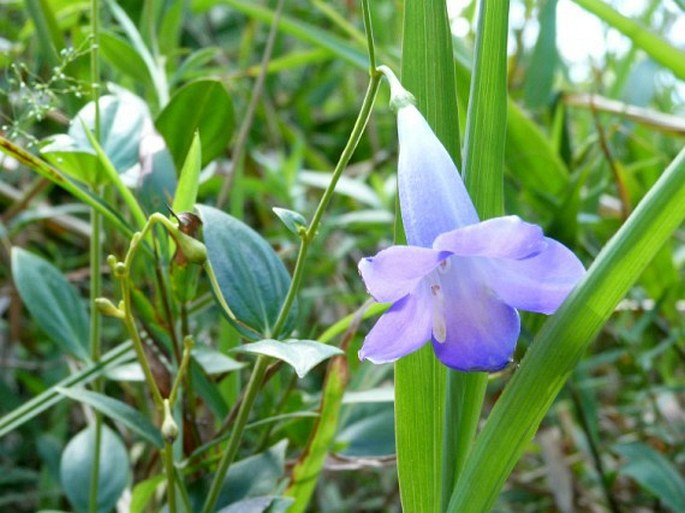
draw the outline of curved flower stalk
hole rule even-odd
[[[481,222],[457,170],[449,155],[397,80],[384,70],[391,82],[393,103],[397,107],[399,144],[398,181],[400,205],[408,246],[393,246],[361,261],[359,269],[368,290],[376,301],[393,303],[368,334],[359,353],[360,358],[377,363],[391,362],[418,349],[430,340],[440,362],[453,369],[463,371],[498,371],[510,363],[520,331],[519,309],[549,314],[556,310],[585,272],[583,265],[571,251],[560,243],[545,236],[539,226],[525,222],[515,216],[498,217]]]

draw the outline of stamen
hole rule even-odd
[[[433,328],[432,326],[433,336],[437,342],[442,343],[446,342],[446,322],[444,314],[444,297],[440,285],[436,284],[431,285],[431,292],[433,296],[432,306]]]

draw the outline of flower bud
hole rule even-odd
[[[95,298],[95,304],[101,314],[107,316],[114,317],[120,319],[124,319],[124,313],[121,309],[117,307],[108,299],[103,297]]]
[[[170,410],[169,400],[164,398],[164,417],[163,422],[161,428],[161,433],[163,438],[167,443],[172,444],[175,440],[179,433],[179,429],[176,423]]]

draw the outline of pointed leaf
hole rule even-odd
[[[277,207],[273,207],[272,210],[292,233],[298,235],[301,228],[306,228],[306,220],[302,215],[295,211]]]
[[[159,430],[141,413],[125,403],[111,397],[79,388],[70,388],[56,387],[56,390],[61,394],[81,403],[87,404],[95,408],[111,419],[118,421],[147,440],[158,448],[163,448],[163,441]]]
[[[197,194],[199,186],[199,177],[201,169],[201,162],[202,158],[201,151],[201,144],[199,134],[197,131],[193,134],[193,138],[180,173],[178,187],[174,199],[172,207],[173,211],[178,213],[183,212],[192,211],[197,199]]]
[[[200,132],[202,164],[206,164],[225,152],[234,128],[233,107],[231,98],[223,84],[217,80],[206,79],[193,82],[184,86],[173,95],[169,103],[159,115],[155,122],[156,127],[165,139],[173,155],[177,168],[181,168],[192,144],[195,132]]]
[[[237,219],[213,207],[198,205],[197,207],[203,222],[204,239],[207,249],[207,257],[215,273],[222,295],[240,323],[229,320],[245,336],[255,340],[275,335],[272,331],[290,285],[290,277],[285,267],[272,248],[259,234]],[[294,323],[297,308],[293,307],[283,332],[288,333]]]
[[[89,324],[88,314],[82,301],[75,289],[67,280],[61,272],[46,260],[15,246],[12,250],[12,273],[19,295],[36,322],[49,338],[59,345],[61,349],[82,360],[89,360],[88,342]]]
[[[311,369],[323,361],[336,355],[344,354],[339,348],[325,344],[312,340],[301,340],[291,339],[284,342],[271,339],[267,339],[242,346],[236,350],[273,357],[283,361],[294,368],[297,375],[301,378],[305,376]]]
[[[685,511],[685,481],[682,476],[671,462],[661,454],[647,445],[639,442],[613,446],[614,451],[629,461],[619,469],[619,473],[631,477],[643,488],[651,493],[675,512]]]

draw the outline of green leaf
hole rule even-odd
[[[60,271],[47,261],[21,248],[12,247],[12,271],[15,284],[22,300],[36,322],[49,338],[57,344],[64,351],[84,361],[89,359],[89,317],[83,302],[77,292]]]
[[[199,177],[202,166],[201,147],[199,134],[197,131],[193,134],[193,138],[189,148],[182,168],[180,174],[178,185],[172,207],[173,211],[179,213],[192,211],[196,202],[199,185]]]
[[[63,395],[81,403],[87,404],[100,411],[105,415],[114,420],[120,422],[157,447],[162,448],[164,444],[159,429],[152,424],[147,418],[138,411],[125,403],[108,396],[83,389],[57,387],[56,390]]]
[[[95,426],[89,426],[73,437],[63,451],[60,466],[60,477],[63,488],[71,505],[77,513],[87,512],[89,504],[90,483],[92,474],[94,452],[95,448]],[[100,458],[98,484],[97,513],[109,513],[112,509],[127,486],[130,479],[130,466],[126,449],[118,435],[104,424],[101,433],[100,453],[105,457]]]
[[[674,47],[661,37],[652,33],[638,23],[622,15],[600,0],[572,0],[576,3],[628,37],[635,45],[643,50],[655,60],[670,70],[681,80],[685,80],[685,51]]]
[[[49,180],[86,204],[90,206],[99,213],[121,232],[129,237],[133,235],[133,231],[129,225],[122,219],[120,215],[116,212],[100,198],[74,183],[64,174],[56,168],[51,166],[46,162],[0,135],[0,151],[10,156],[41,176]]]
[[[228,92],[220,80],[206,79],[189,83],[175,93],[168,104],[156,119],[155,124],[160,133],[165,139],[172,153],[177,168],[181,169],[190,149],[195,133],[199,132],[201,143],[202,166],[206,164],[225,152],[233,132],[234,126],[233,104]]]
[[[273,207],[272,210],[279,218],[288,229],[288,230],[297,235],[299,235],[299,233],[302,228],[306,228],[307,223],[304,217],[299,213],[295,211],[277,207]]]
[[[156,62],[152,54],[145,44],[141,35],[135,25],[127,15],[123,8],[118,5],[114,0],[106,0],[107,5],[112,14],[126,34],[133,47],[139,55],[147,67],[155,89],[159,107],[163,107],[168,101],[168,86],[164,66]]]
[[[317,26],[283,15],[280,19],[278,26],[281,32],[290,35],[315,46],[329,50],[339,58],[359,67],[368,69],[368,61],[364,55],[354,48],[347,42],[338,37],[332,35],[327,31]],[[221,4],[225,4],[257,20],[271,24],[274,16],[273,10],[260,6],[251,1],[239,0],[193,0],[192,6],[196,10],[206,10]]]
[[[285,267],[272,248],[259,234],[237,219],[213,207],[198,205],[197,207],[203,222],[204,240],[207,250],[208,260],[214,271],[223,297],[240,322],[229,321],[246,337],[256,340],[280,335],[271,332],[274,326],[290,285],[290,277]],[[296,307],[292,307],[283,334],[292,329],[296,315]]]
[[[166,477],[163,473],[157,475],[139,482],[133,487],[130,505],[129,513],[143,513],[152,497],[154,496],[156,490],[161,484],[166,482]]]
[[[320,414],[310,435],[305,449],[290,473],[290,481],[284,495],[294,498],[295,502],[291,507],[290,513],[302,513],[306,511],[317,484],[318,478],[323,470],[324,464],[334,442],[338,427],[343,396],[349,379],[348,361],[344,358],[337,358],[329,364],[321,399]]]
[[[558,60],[558,54],[556,44],[556,12],[557,0],[544,0],[540,5],[539,21],[540,29],[533,53],[526,71],[524,87],[524,96],[525,104],[530,108],[535,108],[547,105],[551,98],[551,92]]]
[[[132,349],[132,343],[128,341],[118,346],[102,356],[98,363],[88,366],[57,383],[58,387],[65,387],[82,386],[105,374],[109,370],[133,359],[135,355]],[[0,437],[4,436],[61,401],[64,397],[58,393],[55,387],[51,387],[0,418]]]
[[[113,67],[125,75],[132,78],[138,83],[149,84],[151,79],[148,68],[138,52],[125,40],[116,34],[102,30],[100,33],[100,48],[104,59]]]
[[[293,501],[292,499],[288,498],[273,496],[264,496],[260,497],[255,497],[239,501],[219,510],[217,513],[262,513],[268,510],[271,513],[290,511],[289,508]]]
[[[138,163],[140,142],[144,126],[150,119],[147,105],[138,97],[122,89],[117,94],[102,96],[99,101],[100,111],[100,145],[119,175]],[[93,186],[100,185],[106,182],[108,176],[97,166],[98,158],[87,134],[87,130],[93,132],[95,128],[95,104],[89,101],[77,114],[71,124],[67,135],[61,134],[47,140],[41,148],[41,152],[48,161],[72,177]]]
[[[399,360],[395,365],[396,417],[396,438],[398,474],[402,504],[405,511],[431,513],[441,511],[443,470],[443,441],[445,420],[446,370],[435,357],[428,343],[422,349]],[[459,117],[452,43],[445,3],[441,0],[414,1],[406,2],[403,31],[401,80],[403,84],[416,98],[418,107],[459,168],[461,164]]]
[[[599,254],[583,280],[556,313],[543,326],[489,416],[478,438],[452,496],[448,511],[462,513],[490,511],[507,477],[528,445],[549,407],[590,343],[613,312],[616,306],[659,250],[685,219],[685,150],[682,150],[624,224]]]
[[[685,511],[685,481],[674,465],[660,453],[643,443],[637,442],[633,443],[613,446],[613,451],[627,459],[627,463],[620,467],[619,474],[628,476],[635,480],[640,486],[654,495],[665,505],[672,509],[674,513]]]
[[[246,498],[270,494],[274,492],[278,481],[283,477],[285,460],[285,454],[287,446],[287,440],[283,440],[264,452],[247,458],[232,465],[224,481],[218,504],[225,505],[235,503]]]
[[[203,345],[196,345],[192,350],[191,354],[193,358],[202,368],[208,375],[221,374],[241,369],[247,365],[243,362],[239,362],[210,347]]]
[[[323,361],[336,355],[344,354],[339,348],[313,340],[303,340],[291,339],[284,341],[269,339],[259,341],[244,345],[237,349],[239,351],[269,356],[283,361],[295,369],[295,371],[299,378],[303,377],[314,367]]]

